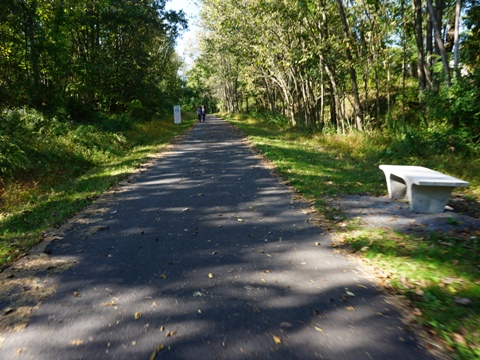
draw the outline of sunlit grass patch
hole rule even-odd
[[[416,317],[418,322],[426,327],[443,341],[446,347],[450,348],[459,354],[459,358],[472,359],[479,355],[480,333],[480,270],[479,266],[480,246],[476,238],[461,239],[432,233],[421,237],[398,233],[391,230],[346,231],[343,235],[344,241],[365,257],[370,264],[377,268],[381,285],[399,294],[405,294],[419,311]]]

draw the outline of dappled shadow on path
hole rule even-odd
[[[132,183],[126,183],[71,222],[59,241],[52,242],[45,248],[52,258],[78,260],[78,265],[52,277],[47,269],[38,272],[37,277],[56,283],[57,292],[35,312],[28,327],[23,332],[4,335],[0,352],[3,358],[38,359],[147,359],[160,344],[166,347],[156,358],[172,359],[424,359],[429,357],[404,328],[392,307],[380,297],[372,284],[360,275],[356,266],[329,249],[329,237],[311,223],[289,189],[279,183],[225,123],[210,117],[205,124],[198,124],[183,141]]]

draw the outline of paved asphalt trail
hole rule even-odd
[[[45,360],[60,359],[149,359],[158,345],[166,346],[155,359],[430,359],[428,355],[404,328],[393,308],[383,300],[372,283],[362,277],[354,264],[331,250],[329,237],[307,220],[301,204],[293,200],[294,194],[274,177],[231,126],[217,118],[208,117],[206,123],[197,123],[191,131],[144,172],[95,204],[70,223],[61,240],[51,242],[47,248],[50,257],[77,260],[77,266],[55,275],[45,273],[44,277],[57,285],[56,293],[35,311],[27,328],[22,332],[3,335],[0,358]]]

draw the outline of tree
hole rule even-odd
[[[127,110],[132,101],[141,102],[150,108],[158,106],[162,81],[176,74],[179,65],[174,56],[175,39],[186,23],[183,13],[165,11],[165,0],[7,0],[2,2],[0,14],[0,63],[2,67],[0,74],[0,90],[3,95],[0,107],[27,106],[49,111],[65,107],[74,118],[90,118],[93,111],[119,112]]]

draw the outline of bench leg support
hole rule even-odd
[[[454,187],[428,186],[418,186],[413,184],[407,188],[407,195],[410,205],[411,210],[420,213],[439,213],[443,212]]]
[[[406,182],[401,178],[394,175],[389,172],[385,172],[389,197],[396,199],[401,199],[407,197],[412,211],[420,213],[439,213],[443,212],[445,207],[448,202],[449,198],[454,187],[442,186],[420,186]]]

